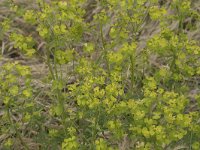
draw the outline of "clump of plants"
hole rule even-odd
[[[195,23],[185,24],[185,20],[190,17],[198,22],[200,16],[197,10],[193,9],[192,2],[188,0],[175,0],[168,2],[152,0],[118,1],[107,0],[94,2],[94,11],[90,14],[92,19],[87,20],[88,8],[90,2],[84,0],[52,1],[37,0],[33,7],[27,8],[21,4],[10,1],[10,10],[23,20],[25,24],[32,27],[32,31],[22,32],[13,29],[15,24],[12,19],[12,15],[3,20],[0,40],[5,40],[4,35],[23,56],[30,59],[36,58],[46,64],[48,71],[40,81],[51,86],[44,90],[38,88],[33,82],[34,77],[31,68],[27,65],[23,65],[16,61],[0,64],[0,119],[4,121],[0,122],[0,132],[2,136],[0,140],[0,149],[53,149],[74,150],[79,149],[84,150],[91,149],[100,150],[131,149],[144,150],[177,149],[200,149],[199,105],[200,101],[199,87],[200,67],[200,49],[199,42],[193,39],[189,39],[187,33],[195,29]],[[141,47],[141,38],[149,24],[155,24],[159,32],[150,36],[145,39],[145,45]],[[174,21],[178,22],[176,28],[169,27]],[[190,97],[191,91],[197,91]]]

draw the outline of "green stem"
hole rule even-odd
[[[7,106],[6,110],[8,119],[10,124],[12,125],[15,131],[17,136],[21,143],[24,147],[26,150],[30,150],[29,149],[28,145],[24,142],[17,128],[11,118],[10,111],[9,110],[9,106]]]
[[[132,94],[134,91],[133,92],[134,89],[134,83],[135,85],[134,78],[134,67],[135,65],[133,56],[130,56],[131,66],[131,84]]]
[[[101,39],[104,53],[105,61],[108,72],[109,77],[110,75],[110,67],[107,56],[108,54],[107,50],[106,49],[106,45],[103,34],[103,26],[101,23],[100,31]]]
[[[51,75],[54,80],[56,79],[55,74],[54,76],[53,68],[51,64],[50,56],[50,52],[48,50],[47,55],[47,64]]]

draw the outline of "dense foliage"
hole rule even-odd
[[[7,0],[2,4],[11,12],[0,20],[0,40],[2,44],[2,50],[6,51],[11,43],[13,50],[17,50],[20,55],[29,59],[37,59],[47,65],[48,71],[40,81],[45,85],[49,85],[47,89],[38,88],[33,82],[34,77],[30,65],[22,64],[16,60],[0,64],[0,149],[33,149],[94,150],[130,149],[145,150],[180,149],[200,150],[200,115],[199,111],[200,105],[200,50],[199,41],[188,37],[188,32],[198,29],[200,17],[198,10],[194,6],[196,1],[188,0],[173,0],[169,1],[159,0],[103,0],[99,1],[75,0],[62,1],[58,0],[47,1],[43,0],[29,1],[29,7],[23,3]],[[155,26],[159,30],[151,35],[143,34],[149,30],[149,24]],[[2,51],[2,62],[5,55]],[[172,26],[175,22],[176,26]]]

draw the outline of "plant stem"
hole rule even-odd
[[[26,150],[30,150],[29,149],[28,145],[24,142],[19,132],[11,118],[10,112],[9,109],[10,109],[8,105],[6,108],[7,115],[9,122],[13,127],[15,131],[17,136],[19,139],[21,143],[24,147]]]
[[[134,78],[134,67],[135,65],[133,56],[131,54],[130,58],[131,64],[131,84],[132,94],[134,91],[133,92],[134,89],[134,83],[135,85]]]

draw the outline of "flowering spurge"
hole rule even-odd
[[[190,8],[191,2],[187,0],[174,0],[169,3],[162,1],[152,0],[140,0],[128,1],[112,0],[96,1],[92,4],[91,20],[89,21],[84,20],[87,9],[84,5],[86,0],[75,0],[63,1],[57,0],[46,2],[42,0],[37,0],[36,7],[23,9],[23,5],[14,6],[15,2],[13,1],[11,10],[26,24],[33,27],[31,31],[19,32],[25,29],[6,31],[13,28],[12,21],[4,19],[1,24],[3,33],[9,36],[15,49],[21,50],[29,56],[33,55],[38,56],[36,49],[41,49],[45,56],[41,57],[48,66],[49,74],[42,80],[48,84],[48,88],[44,90],[30,87],[30,73],[28,67],[17,64],[8,64],[1,68],[0,96],[3,100],[3,115],[1,125],[1,132],[4,136],[0,149],[18,149],[22,148],[27,149],[134,149],[145,150],[176,149],[180,146],[190,149],[199,149],[199,96],[198,91],[190,100],[189,93],[193,88],[198,88],[199,68],[199,47],[198,42],[187,38],[187,30],[194,30],[195,26],[191,28],[184,22],[187,17],[197,21],[199,14]],[[161,31],[147,39],[147,45],[140,49],[140,36],[146,32],[145,26],[149,23],[156,23]],[[168,27],[175,19],[178,27],[172,30]]]
[[[123,91],[123,88],[120,84],[120,80],[116,80],[115,78],[110,78],[109,83],[105,84],[106,74],[97,76],[88,76],[81,79],[84,81],[80,86],[70,85],[70,94],[77,103],[77,112],[78,124],[76,126],[85,132],[88,136],[87,140],[80,137],[79,140],[84,143],[91,142],[98,137],[98,133],[108,132],[107,145],[113,145],[114,149],[118,146],[113,143],[118,143],[122,142],[124,137],[128,135],[129,140],[134,141],[134,148],[143,149],[143,148],[150,149],[162,149],[175,146],[179,142],[184,140],[190,137],[191,133],[194,134],[194,130],[193,126],[195,126],[199,115],[196,111],[188,113],[186,109],[189,105],[189,100],[183,95],[172,91],[168,91],[162,88],[159,88],[158,84],[153,77],[149,77],[144,80],[143,92],[144,92],[143,98],[139,99],[127,99]],[[102,80],[102,77],[105,77],[103,81],[98,84],[97,80]],[[80,123],[81,122],[88,125],[84,125]],[[97,72],[99,71],[95,70],[93,71]],[[197,128],[195,132],[197,132]]]
[[[35,113],[34,115],[34,108],[35,102],[31,101],[33,100],[33,90],[31,86],[31,75],[30,68],[26,66],[20,65],[19,63],[15,62],[13,63],[6,63],[1,66],[0,67],[0,101],[2,105],[2,115],[0,116],[1,120],[2,120],[0,124],[2,128],[1,129],[0,131],[1,135],[6,134],[10,135],[6,138],[6,139],[2,141],[2,143],[5,147],[6,148],[11,148],[12,145],[17,145],[14,141],[19,141],[23,146],[25,148],[29,147],[28,146],[22,137],[23,137],[23,128],[32,121],[33,116],[37,114]]]

